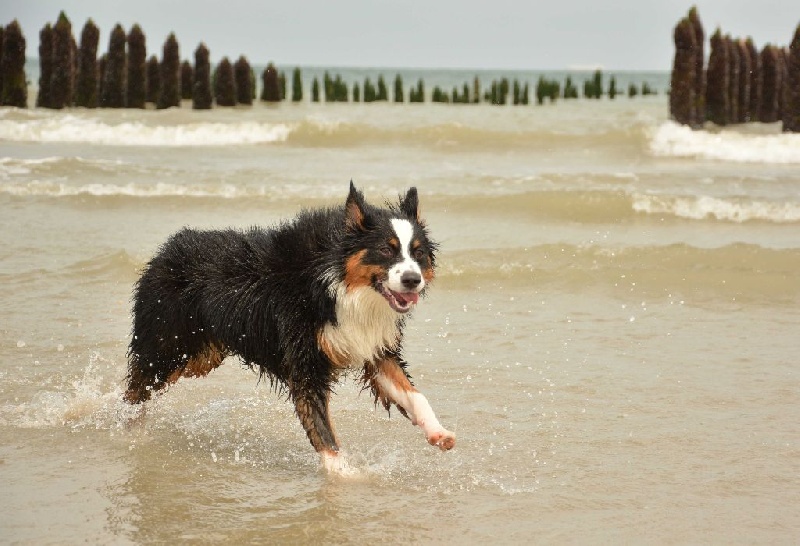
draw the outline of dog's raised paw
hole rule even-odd
[[[447,451],[451,449],[455,446],[456,439],[455,434],[449,431],[445,430],[440,433],[435,434],[428,438],[428,442],[432,445],[439,447],[443,451]]]

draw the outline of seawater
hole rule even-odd
[[[796,342],[800,313],[800,142],[774,124],[690,131],[669,122],[664,96],[563,102],[542,106],[289,103],[197,112],[190,110],[0,110],[0,482],[0,540],[11,543],[302,542],[476,543],[491,540],[512,543],[794,543],[799,533],[800,405]],[[357,479],[325,475],[288,402],[233,359],[203,380],[182,380],[142,411],[121,402],[133,285],[141,268],[170,234],[185,225],[203,228],[276,224],[305,208],[343,203],[351,178],[374,203],[393,198],[413,184],[419,188],[423,214],[441,246],[439,276],[409,322],[404,346],[415,382],[459,441],[454,451],[440,454],[397,412],[387,417],[349,377],[337,389],[331,413]]]

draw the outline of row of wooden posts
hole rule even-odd
[[[694,6],[685,17],[679,21],[674,30],[675,54],[671,77],[670,94],[670,115],[676,122],[701,129],[707,121],[720,126],[752,122],[772,123],[780,121],[785,132],[800,132],[800,24],[790,45],[786,48],[767,44],[759,52],[752,39],[736,39],[723,35],[719,27],[710,39],[710,54],[706,67],[704,53],[705,33],[696,8]]]
[[[173,33],[164,42],[161,60],[154,55],[147,58],[145,35],[139,25],[134,25],[128,33],[119,24],[111,31],[107,53],[98,58],[99,30],[90,18],[83,27],[78,45],[69,20],[62,11],[55,24],[47,23],[40,32],[39,56],[40,70],[36,107],[59,109],[74,106],[89,108],[144,108],[149,102],[159,108],[179,107],[182,100],[191,100],[194,109],[209,109],[215,104],[219,106],[250,105],[256,97],[256,74],[244,55],[233,63],[225,56],[212,73],[207,46],[200,44],[194,52],[194,64],[180,60],[179,45]],[[0,30],[0,105],[27,107],[27,84],[24,70],[26,41],[16,20]],[[432,102],[455,103],[480,103],[525,105],[529,103],[529,84],[501,77],[484,90],[476,76],[471,86],[466,83],[450,90],[434,87],[431,97]],[[354,82],[351,91],[339,75],[332,77],[326,72],[321,83],[315,76],[311,86],[311,101],[338,102],[342,101],[369,102],[390,100],[388,89],[382,74],[374,85],[368,77],[362,87]],[[578,98],[578,89],[568,76],[563,84],[540,76],[534,91],[537,103]],[[269,103],[287,99],[285,75],[270,64],[263,70],[260,99]],[[605,95],[612,99],[623,92],[617,89],[616,79],[612,76],[606,91],[603,85],[603,73],[598,71],[583,83],[584,98],[599,98]],[[299,102],[304,99],[300,68],[295,68],[292,75],[291,101]],[[424,102],[426,98],[424,82],[420,80],[408,92],[408,102]],[[405,95],[402,76],[395,76],[393,98],[394,102],[405,102]],[[646,82],[640,87],[630,83],[627,96],[656,94]]]

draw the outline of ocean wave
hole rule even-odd
[[[264,120],[265,112],[257,111],[245,121],[238,119],[214,117],[197,121],[192,112],[171,112],[161,115],[143,110],[137,118],[108,111],[64,113],[35,111],[29,113],[0,116],[0,141],[19,142],[92,144],[108,146],[155,146],[168,147],[249,145],[287,142],[296,146],[356,147],[367,145],[396,145],[434,147],[440,149],[551,149],[555,147],[576,148],[637,145],[643,137],[643,123],[619,126],[565,126],[527,125],[518,119],[490,125],[480,119],[455,121],[417,115],[409,118],[398,117],[396,112],[388,112],[391,122],[376,123],[373,118],[323,116],[312,113],[298,118],[295,112],[288,112],[279,119]]]
[[[697,131],[673,122],[664,122],[654,130],[650,138],[649,146],[652,153],[657,156],[698,158],[745,163],[786,164],[800,164],[800,134],[779,133],[775,134],[761,134],[733,129],[729,129],[713,132],[705,130]]]
[[[398,144],[412,146],[434,147],[440,149],[521,149],[534,150],[560,148],[583,148],[593,146],[604,147],[629,144],[640,138],[642,132],[637,129],[623,128],[594,128],[589,131],[565,128],[528,128],[517,126],[502,128],[475,126],[459,122],[434,122],[400,123],[390,126],[380,126],[369,123],[327,119],[309,118],[298,123],[287,137],[288,143],[300,146],[325,146],[348,147],[353,146]]]
[[[635,293],[655,297],[681,294],[696,299],[721,297],[730,301],[776,302],[785,301],[797,302],[800,297],[800,249],[773,249],[751,244],[737,243],[714,248],[704,248],[682,243],[665,245],[612,247],[600,245],[545,244],[524,248],[466,250],[442,254],[438,274],[442,283],[452,288],[472,288],[494,282],[511,287],[538,287],[553,285],[579,290],[594,287],[604,290],[619,290],[621,294]]]
[[[39,158],[22,158],[4,157],[0,158],[0,180],[8,180],[29,175],[36,177],[59,177],[67,172],[84,175],[88,173],[96,173],[104,175],[117,173],[122,169],[128,168],[139,169],[139,167],[126,163],[120,160],[88,159],[78,156],[70,157],[54,156]]]
[[[740,223],[754,221],[782,224],[800,222],[800,201],[785,201],[775,202],[735,196],[725,197],[646,194],[623,188],[621,183],[605,190],[547,190],[488,195],[429,196],[430,203],[455,211],[477,215],[486,213],[507,216],[520,216],[530,219],[584,223],[613,223],[638,221],[647,216],[659,221],[666,216],[684,220],[726,222]]]
[[[123,249],[112,252],[94,256],[60,267],[52,269],[39,268],[9,273],[0,273],[0,282],[12,286],[22,286],[32,283],[40,283],[43,278],[55,278],[67,281],[76,281],[80,284],[91,284],[107,282],[108,280],[131,282],[136,279],[136,270],[142,266],[141,261],[136,259]]]
[[[800,222],[800,202],[759,200],[741,196],[679,195],[640,193],[631,188],[626,189],[624,181],[608,189],[540,190],[525,191],[524,186],[507,185],[499,187],[487,184],[482,192],[479,187],[466,194],[449,191],[427,193],[425,202],[433,209],[475,215],[492,214],[531,220],[584,223],[614,223],[638,221],[648,217],[658,220],[669,217],[679,220],[743,223],[760,222],[787,224]],[[0,193],[18,198],[36,197],[51,198],[146,199],[150,200],[182,198],[239,200],[300,201],[310,206],[320,205],[341,197],[339,187],[308,182],[278,183],[254,183],[245,184],[215,181],[189,183],[147,182],[116,183],[112,182],[72,183],[56,179],[23,181],[7,180],[0,185]],[[14,163],[12,169],[25,168]],[[0,179],[4,178],[1,164]],[[97,168],[115,168],[111,165]]]
[[[706,196],[669,196],[635,195],[633,202],[633,209],[637,212],[648,214],[667,214],[682,218],[696,220],[712,219],[740,223],[750,221],[764,221],[778,223],[787,223],[800,222],[800,203],[794,202],[772,202],[755,200],[731,198],[721,198]]]
[[[72,184],[52,181],[48,182],[37,181],[0,185],[0,192],[17,197],[77,197],[81,196],[106,197],[157,198],[188,197],[203,197],[231,199],[263,196],[268,194],[268,190],[264,188],[244,188],[231,184],[220,183],[212,184],[138,183],[117,184],[107,183]]]
[[[67,115],[22,119],[0,119],[0,140],[19,142],[74,143],[119,146],[158,146],[171,147],[240,145],[284,142],[293,129],[288,123],[270,123],[246,121],[231,123],[214,122],[186,123],[170,125],[149,125],[139,121],[116,123],[108,123],[98,119],[68,114]]]

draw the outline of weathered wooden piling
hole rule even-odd
[[[181,97],[180,74],[180,60],[179,45],[174,33],[171,32],[164,44],[161,62],[161,90],[157,106],[158,109],[164,109],[172,107],[180,107]]]
[[[5,28],[0,24],[0,106],[4,105],[3,104],[2,99],[3,79],[2,60],[4,48],[4,36]]]
[[[363,102],[366,103],[375,102],[377,94],[375,87],[372,83],[368,76],[364,81],[363,90]]]
[[[267,102],[279,102],[281,99],[281,91],[278,71],[272,63],[270,62],[262,74],[262,80],[263,84],[261,100]]]
[[[785,92],[783,110],[783,131],[796,133],[800,132],[800,25],[798,25],[792,40],[789,46],[785,64],[786,68],[786,81],[784,85]]]
[[[293,70],[292,89],[292,102],[301,102],[303,99],[303,89],[301,71],[299,67],[297,67]]]
[[[739,89],[740,71],[739,50],[734,40],[728,34],[725,38],[728,52],[728,58],[729,66],[728,70],[729,76],[728,100],[729,104],[728,123],[737,123],[739,119]]]
[[[198,110],[203,110],[212,108],[213,96],[212,98],[211,87],[210,52],[204,43],[200,43],[195,51],[194,77],[192,99],[192,108]]]
[[[749,51],[743,39],[739,39],[734,42],[734,46],[737,50],[738,54],[738,72],[739,76],[738,80],[737,99],[737,123],[746,123],[750,117],[749,111],[750,103],[751,81],[750,76],[752,65],[749,54]]]
[[[72,30],[71,24],[65,13],[62,10],[53,29],[52,56],[53,62],[50,83],[50,107],[57,109],[72,106],[73,101],[75,74],[75,65]]]
[[[75,106],[89,108],[95,108],[99,105],[98,86],[97,52],[100,32],[98,28],[91,19],[88,19],[83,27],[78,51],[76,83],[75,88]]]
[[[678,123],[694,127],[701,123],[696,119],[697,109],[696,94],[697,90],[696,81],[697,74],[696,67],[696,57],[697,53],[695,28],[690,18],[686,17],[678,22],[673,31],[673,37],[675,48],[675,53],[671,75],[669,103],[670,117]]]
[[[688,14],[689,21],[693,24],[694,36],[695,83],[694,95],[694,126],[702,126],[706,118],[705,110],[706,80],[704,48],[705,40],[705,32],[696,6],[692,6]]]
[[[568,75],[565,80],[563,94],[563,99],[575,99],[579,98],[578,88],[574,85],[571,76]]]
[[[109,40],[108,52],[106,56],[105,67],[100,89],[99,105],[103,108],[124,108],[126,104],[126,47],[127,37],[122,26],[118,23],[112,31]]]
[[[158,103],[161,90],[161,68],[158,59],[154,54],[147,60],[146,71],[147,69],[146,87],[146,102],[154,104],[154,105]]]
[[[40,30],[40,42],[38,50],[39,54],[39,64],[40,72],[38,86],[38,91],[35,106],[45,108],[51,108],[50,90],[51,84],[53,61],[53,30],[52,26],[49,22]]]
[[[383,75],[379,75],[377,82],[377,93],[376,100],[381,101],[388,101],[388,91]]]
[[[146,38],[141,28],[138,24],[134,24],[127,36],[128,51],[127,66],[127,86],[126,103],[128,108],[145,108],[147,95],[147,61]]]
[[[399,103],[404,102],[404,97],[403,82],[401,74],[397,74],[394,81],[394,102]]]
[[[425,86],[424,81],[420,78],[417,83],[416,90],[416,98],[417,98],[416,102],[421,103],[425,103]]]
[[[252,70],[250,64],[246,58],[242,54],[234,65],[234,77],[236,89],[236,103],[246,105],[252,105],[253,101],[252,86]]]
[[[780,104],[779,99],[779,95],[782,91],[782,76],[778,48],[767,43],[762,50],[760,57],[761,59],[763,81],[762,94],[762,99],[759,111],[759,120],[763,123],[773,123],[779,120]]]
[[[751,70],[749,75],[750,83],[750,94],[749,103],[747,111],[747,121],[750,122],[758,121],[759,117],[759,111],[762,99],[762,89],[763,85],[761,59],[757,49],[752,38],[748,37],[746,41],[746,45],[751,65]]]
[[[711,47],[707,74],[706,105],[707,119],[720,126],[729,124],[730,114],[730,59],[726,40],[718,27],[712,36],[710,42]]]
[[[181,92],[181,100],[191,100],[193,95],[194,77],[194,69],[192,64],[188,60],[184,60],[181,64],[180,72]]]
[[[2,53],[0,57],[0,74],[2,74],[2,84],[0,88],[0,105],[22,108],[27,108],[27,84],[24,68],[25,60],[26,42],[18,21],[15,19],[4,28],[2,35]]]
[[[787,66],[787,49],[783,47],[777,47],[778,60],[779,66],[779,75],[778,108],[778,119],[782,121],[784,114],[785,100],[786,96]]]
[[[230,107],[236,105],[236,88],[234,76],[233,66],[227,57],[223,57],[216,68],[214,80],[214,93],[217,106]]]

